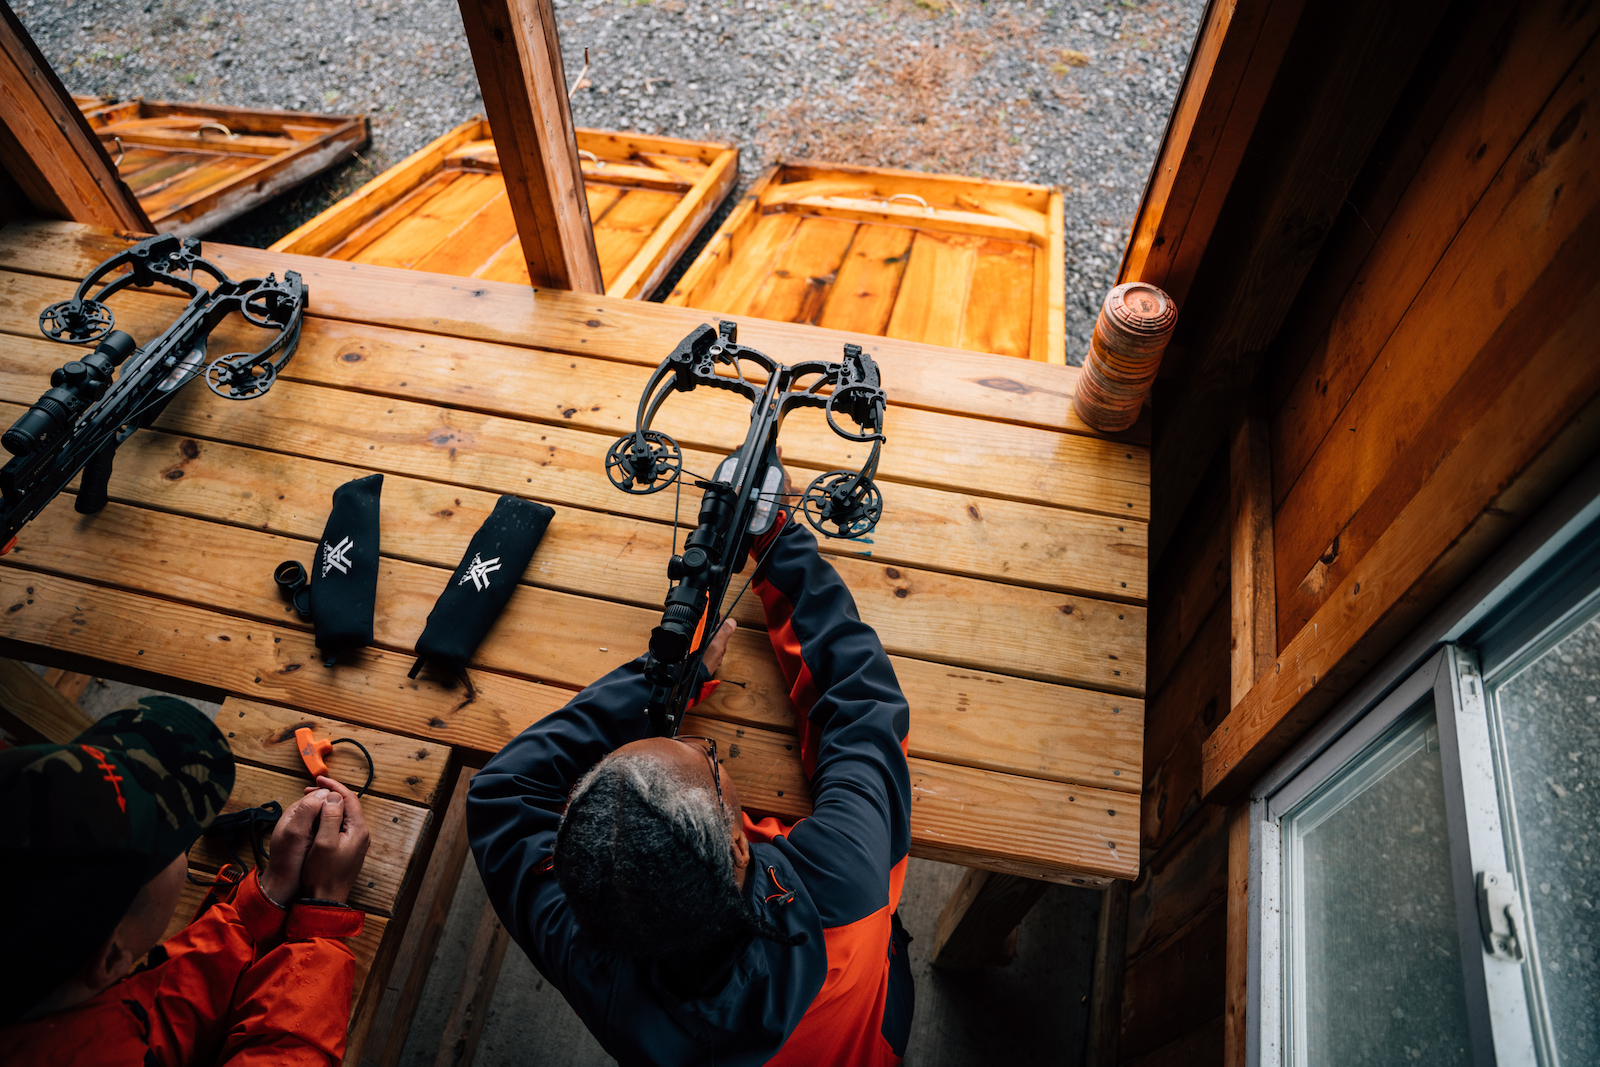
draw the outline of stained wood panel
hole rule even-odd
[[[1402,489],[1384,506],[1368,499],[1437,414],[1447,396],[1507,321],[1507,311],[1529,300],[1529,311],[1550,298],[1550,287],[1586,286],[1586,272],[1571,278],[1548,274],[1548,264],[1574,238],[1600,200],[1594,186],[1600,163],[1586,144],[1593,135],[1600,68],[1600,45],[1592,44],[1506,160],[1377,353],[1371,367],[1339,414],[1340,431],[1326,435],[1276,512],[1277,566],[1287,585],[1278,610],[1286,641],[1326,598],[1337,578],[1314,566],[1336,536],[1340,538],[1339,554],[1358,559],[1409,497]],[[1525,345],[1536,345],[1552,326],[1529,321]],[[1408,481],[1414,490],[1425,471],[1416,468]],[[1497,256],[1496,251],[1518,248],[1514,257]],[[1353,529],[1350,521],[1359,512],[1367,512]],[[1448,229],[1448,217],[1437,228]]]
[[[871,333],[892,338],[1052,362],[1064,362],[1064,311],[1055,281],[1064,248],[1060,194],[1043,187],[867,168],[780,163],[762,175],[673,289],[668,304]]]
[[[148,215],[154,230],[191,236],[204,233],[352,156],[368,142],[367,118],[137,100],[87,113],[89,125]]]

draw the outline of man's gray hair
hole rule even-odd
[[[608,756],[580,779],[573,791],[557,835],[554,869],[581,930],[600,946],[635,956],[660,957],[759,932],[769,925],[756,919],[736,879],[731,820],[738,814],[722,811],[711,789],[688,780],[662,760],[643,754],[627,753]]]

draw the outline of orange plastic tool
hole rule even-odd
[[[294,732],[299,753],[306,767],[313,778],[329,775],[324,759],[332,752],[333,743],[326,739],[316,740],[310,727],[301,727]]]

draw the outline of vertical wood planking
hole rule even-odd
[[[1048,319],[1047,304],[1035,300],[1036,250],[1030,246],[1014,242],[991,239],[982,242],[977,249],[960,339],[957,346],[965,349],[1023,358],[1029,358],[1035,317]]]
[[[515,223],[503,181],[497,174],[489,177],[486,184],[493,194],[458,230],[413,264],[413,269],[474,277],[487,268],[494,258],[508,243],[516,240]]]
[[[730,266],[722,274],[714,289],[704,301],[697,300],[694,306],[729,315],[744,314],[767,277],[772,271],[781,252],[792,239],[801,220],[798,216],[780,213],[757,217],[748,236],[734,254],[739,258],[737,267]]]
[[[925,230],[918,232],[912,244],[908,262],[886,333],[890,337],[916,342],[954,347],[958,345],[968,301],[968,288],[980,238],[941,234]]]
[[[1250,802],[1244,799],[1228,811],[1227,935],[1225,973],[1224,1067],[1247,1067],[1247,1031],[1250,1011],[1248,1001],[1250,857]]]
[[[826,328],[880,335],[884,333],[898,294],[915,231],[905,227],[862,223],[857,230],[817,324]]]
[[[1231,706],[1237,705],[1262,674],[1270,669],[1277,652],[1271,473],[1268,423],[1260,413],[1243,409],[1235,415],[1230,444],[1231,558]]]
[[[816,324],[859,226],[855,222],[802,216],[791,239],[784,248],[780,266],[768,274],[748,305],[747,314],[782,321]]]
[[[468,1067],[473,1062],[506,950],[511,938],[499,920],[492,903],[484,901],[473,943],[469,950],[464,983],[458,991],[443,1034],[434,1067]]]
[[[622,272],[654,234],[661,223],[680,201],[679,194],[640,188],[625,189],[618,200],[594,223],[594,238],[603,279],[614,277]]]
[[[604,289],[585,193],[551,0],[460,0],[459,4],[487,114],[496,143],[531,281],[537,286],[600,294]]]

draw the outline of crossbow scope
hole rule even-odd
[[[737,341],[736,323],[721,320],[716,331],[702,324],[684,338],[654,372],[640,399],[635,430],[618,438],[606,453],[606,475],[617,489],[637,495],[659,492],[682,480],[684,452],[673,438],[650,425],[667,396],[703,386],[735,392],[752,402],[749,432],[743,444],[721,462],[712,478],[693,482],[703,492],[697,527],[686,537],[682,554],[674,554],[666,567],[671,585],[661,622],[652,632],[645,674],[653,686],[647,709],[653,735],[674,737],[680,730],[706,640],[715,634],[726,616],[717,614],[734,574],[740,571],[755,539],[771,531],[783,509],[784,475],[776,450],[783,419],[795,407],[821,408],[829,426],[844,440],[873,445],[859,471],[832,470],[815,477],[793,506],[820,533],[833,538],[858,538],[872,531],[882,514],[883,500],[874,480],[884,440],[883,419],[887,401],[875,362],[856,345],[845,345],[841,362],[810,360],[789,367]],[[763,382],[746,378],[747,365],[762,371]]]

